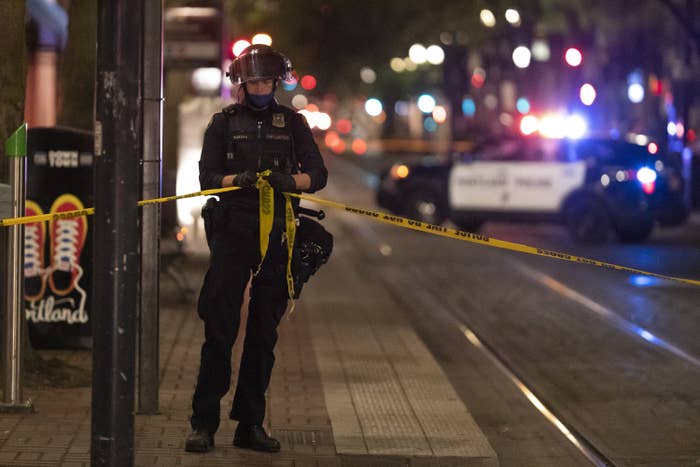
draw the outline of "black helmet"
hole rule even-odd
[[[291,78],[293,67],[289,59],[269,46],[260,44],[255,44],[244,49],[241,53],[232,63],[227,74],[234,84],[242,84],[250,80],[275,79],[287,80]]]

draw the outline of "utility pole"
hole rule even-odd
[[[139,280],[138,224],[139,214],[137,204],[140,193],[140,174],[139,161],[142,145],[142,52],[144,0],[99,0],[98,7],[95,144],[95,203],[94,242],[96,246],[94,262],[95,288],[93,296],[93,354],[91,466],[132,467],[134,460],[135,339],[137,300],[137,284]]]
[[[141,254],[141,271],[139,311],[138,398],[138,414],[158,414],[159,364],[159,289],[160,255],[159,243],[160,235],[160,204],[152,204],[142,207]],[[163,0],[150,0],[145,3],[143,55],[144,64],[143,99],[144,128],[143,133],[143,175],[142,192],[143,200],[162,197],[161,182],[163,87],[163,26],[162,22]]]

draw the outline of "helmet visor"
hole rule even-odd
[[[286,61],[281,54],[274,53],[251,53],[241,56],[233,62],[231,76],[234,82],[240,83],[244,83],[251,80],[272,79],[286,79],[288,72]]]

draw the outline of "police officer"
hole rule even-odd
[[[253,273],[245,341],[230,418],[239,421],[233,440],[235,446],[259,451],[278,452],[281,444],[266,433],[262,426],[265,412],[265,396],[275,358],[273,351],[277,338],[277,326],[288,304],[288,293],[285,276],[287,252],[284,240],[284,199],[281,192],[313,192],[325,187],[327,170],[304,117],[291,109],[278,104],[274,96],[279,79],[289,79],[292,69],[290,60],[267,45],[252,45],[243,51],[232,63],[228,73],[234,84],[240,85],[237,102],[214,115],[205,133],[199,168],[202,189],[237,186],[243,189],[221,194],[220,201],[214,210],[210,246],[210,261],[198,302],[198,312],[205,325],[205,341],[202,347],[199,375],[193,398],[191,424],[193,431],[186,440],[186,452],[207,452],[214,448],[214,435],[220,422],[220,400],[230,388],[232,350],[240,325],[240,311],[247,282]],[[272,171],[266,178],[275,192],[275,213],[268,251],[260,268],[259,215],[259,197],[255,186],[259,172]]]

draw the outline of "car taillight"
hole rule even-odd
[[[648,167],[641,167],[637,172],[636,176],[637,180],[641,183],[643,191],[649,195],[653,193],[655,189],[655,182],[657,178],[657,173],[652,169]]]

